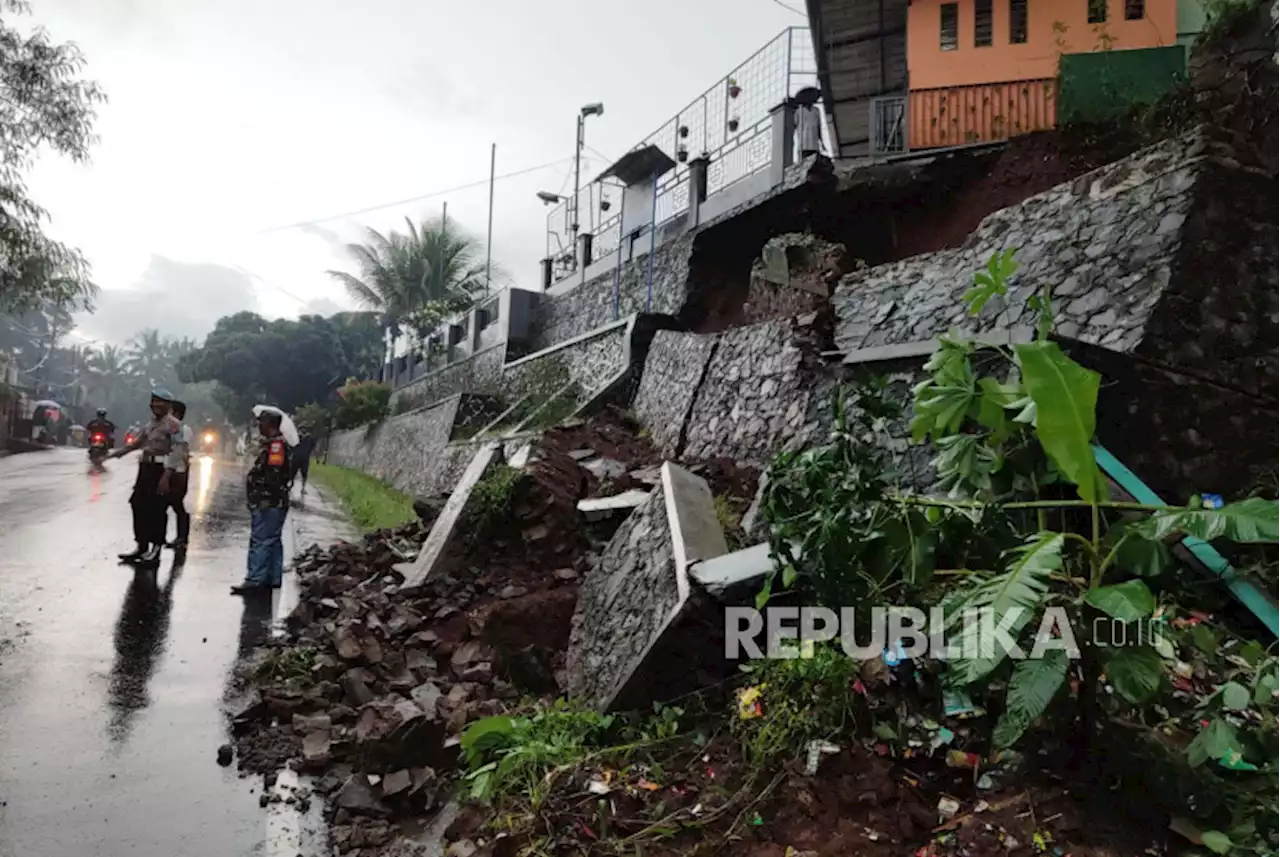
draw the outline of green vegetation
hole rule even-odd
[[[391,390],[389,385],[374,381],[359,381],[350,378],[338,392],[338,401],[333,411],[333,427],[340,430],[353,428],[382,420],[388,415]]]
[[[295,678],[310,678],[316,652],[313,648],[306,646],[286,646],[267,649],[262,657],[250,666],[249,671],[250,678],[256,683],[266,683],[283,682]]]
[[[416,518],[412,498],[392,488],[379,480],[358,471],[338,466],[313,462],[309,473],[317,482],[337,495],[345,510],[360,530],[364,532],[399,526]]]
[[[1093,452],[1100,375],[1074,362],[1051,338],[1054,311],[1046,293],[1037,293],[1031,306],[1040,318],[1036,340],[1011,346],[987,346],[953,335],[942,337],[912,393],[912,438],[933,444],[937,494],[922,495],[901,485],[892,444],[876,440],[896,416],[880,382],[838,395],[834,404],[834,428],[828,443],[805,452],[781,454],[773,463],[763,512],[772,527],[777,566],[757,603],[793,589],[826,606],[889,603],[941,608],[963,656],[947,661],[943,683],[999,712],[990,741],[996,749],[1017,744],[1036,722],[1072,724],[1087,748],[1097,751],[1100,736],[1115,719],[1131,724],[1176,721],[1169,709],[1182,705],[1181,722],[1197,732],[1180,759],[1185,770],[1216,762],[1217,791],[1236,798],[1214,819],[1223,829],[1204,831],[1204,843],[1217,853],[1274,851],[1276,752],[1276,660],[1256,644],[1246,644],[1226,659],[1221,686],[1191,712],[1170,693],[1170,680],[1187,645],[1221,656],[1218,639],[1194,640],[1210,632],[1201,624],[1186,639],[1156,636],[1140,646],[1080,638],[1079,693],[1069,692],[1072,665],[1063,647],[1045,646],[1043,657],[1014,661],[1004,654],[974,657],[966,641],[980,626],[963,618],[973,610],[987,608],[1026,652],[1051,639],[1059,615],[1074,629],[1094,627],[1093,618],[1130,628],[1125,640],[1139,640],[1135,625],[1178,612],[1177,597],[1196,605],[1202,597],[1203,580],[1182,580],[1182,571],[1172,565],[1166,543],[1180,536],[1245,545],[1274,545],[1280,537],[1276,500],[1252,497],[1223,505],[1193,497],[1182,507],[1112,501]],[[797,692],[789,687],[772,700],[769,720],[749,738],[759,757],[792,746],[831,716],[810,711],[792,718],[788,708]],[[966,298],[975,316],[992,297],[1008,298],[1008,278],[1018,269],[1012,253],[994,255]],[[788,666],[770,664],[761,671],[787,675]],[[1103,673],[1113,693],[1098,693]]]
[[[558,778],[593,761],[617,763],[628,759],[638,752],[682,737],[694,737],[681,732],[684,708],[655,704],[651,712],[629,715],[605,715],[560,699],[548,705],[534,705],[512,715],[488,717],[472,723],[460,737],[466,775],[462,783],[469,798],[489,802],[505,799],[518,801],[535,812],[555,785]]]
[[[857,679],[859,664],[833,645],[813,646],[796,658],[758,661],[743,667],[752,685],[739,692],[738,708],[731,720],[731,729],[752,763],[759,766],[788,761],[803,753],[810,742],[836,739],[850,731],[855,723],[855,694],[850,691],[851,683]]]
[[[493,532],[496,527],[509,518],[522,476],[521,470],[502,464],[495,467],[473,486],[466,509],[469,533],[473,539],[482,538]]]

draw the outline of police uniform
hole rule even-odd
[[[246,477],[246,497],[251,517],[251,528],[246,580],[240,589],[280,588],[283,572],[283,549],[281,535],[288,509],[291,480],[291,451],[283,437],[279,434],[272,436],[258,436],[251,450],[253,461]]]
[[[130,448],[140,450],[141,456],[134,487],[130,498],[135,539],[138,545],[136,553],[122,555],[121,559],[151,562],[158,560],[159,551],[165,540],[167,499],[159,493],[160,482],[165,472],[166,461],[172,450],[176,435],[180,432],[181,425],[175,417],[167,414],[160,418],[153,417]]]

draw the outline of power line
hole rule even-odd
[[[807,13],[790,6],[780,0],[770,0],[775,4],[789,11],[807,18]]]
[[[490,180],[487,178],[477,181],[408,198],[324,217],[310,219],[257,231],[252,234],[261,235],[343,219],[454,193],[478,187],[487,186]],[[494,177],[494,181],[518,177],[546,169],[557,165],[569,159],[561,158],[551,162]]]

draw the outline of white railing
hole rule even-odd
[[[771,157],[770,112],[801,89],[818,86],[817,67],[808,28],[795,27],[783,31],[633,148],[655,145],[676,161],[676,166],[658,180],[655,227],[689,209],[689,162],[704,155],[709,158],[707,197],[769,166]],[[593,234],[591,263],[618,251],[621,221],[621,187],[593,180],[578,191],[579,230]],[[558,280],[575,271],[577,250],[571,230],[571,198],[553,209],[547,217],[547,257],[562,259],[552,278]]]

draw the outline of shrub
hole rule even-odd
[[[391,391],[390,385],[373,381],[360,381],[349,380],[338,392],[339,400],[333,419],[334,428],[347,429],[384,419],[388,414]]]

